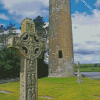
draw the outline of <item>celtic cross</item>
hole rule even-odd
[[[40,41],[36,33],[35,32],[35,26],[34,22],[30,19],[29,18],[25,18],[21,24],[21,32],[22,30],[21,34],[15,37],[13,36],[8,37],[7,42],[8,40],[8,47],[13,48],[15,48],[18,52],[19,50],[20,58],[21,63],[20,61],[21,68],[20,71],[20,100],[38,100],[38,96],[37,92],[38,94],[37,85],[37,58],[40,54],[42,50],[43,52],[45,45],[44,47],[44,42]]]

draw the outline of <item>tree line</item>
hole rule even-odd
[[[10,22],[9,26],[5,27],[2,25],[0,25],[0,43],[3,44],[2,47],[6,47],[4,46],[7,45],[6,40],[6,38],[10,36],[11,35],[18,35],[18,33],[16,33],[16,30],[19,28],[15,28],[15,24],[13,24]],[[43,17],[39,16],[37,16],[34,20],[33,18],[33,22],[35,23],[35,30],[39,37],[39,38],[43,37],[47,38],[46,37],[49,35],[47,34],[49,29],[47,28],[49,27],[45,27],[44,29],[45,24],[46,25],[44,20],[43,22]],[[6,34],[4,33],[7,32]],[[21,30],[21,27],[20,28]]]
[[[0,43],[4,44],[3,45],[3,47],[0,51],[0,79],[14,77],[19,77],[20,75],[20,58],[16,51],[10,48],[8,48],[4,45],[7,45],[5,41],[7,40],[5,39],[11,35],[18,35],[18,33],[16,33],[16,31],[15,24],[13,24],[10,22],[9,26],[8,26],[5,28],[2,24],[0,27],[0,34],[1,32],[0,37]],[[39,38],[43,37],[47,37],[48,33],[47,35],[48,31],[48,27],[45,27],[44,29],[45,21],[43,21],[43,17],[39,16],[37,16],[34,20],[33,18],[33,22],[35,23],[35,30],[39,37]],[[40,59],[39,62],[40,64],[41,60],[43,64],[44,56],[44,52],[42,52],[42,54],[37,58]],[[4,34],[5,31],[7,31],[7,34]],[[21,27],[20,28],[21,30]]]

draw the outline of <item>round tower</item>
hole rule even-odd
[[[71,19],[70,4],[70,0],[49,0],[49,27],[50,41],[49,48],[50,46],[49,53],[49,73],[48,77],[71,77],[75,76],[74,65],[73,49],[72,32]]]

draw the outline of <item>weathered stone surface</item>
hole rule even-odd
[[[71,20],[70,7],[70,0],[50,0],[49,5],[50,10],[49,15],[49,27],[50,41],[49,58],[49,77],[68,77],[75,76],[74,65],[73,49],[72,32]],[[60,55],[61,57],[58,56]]]
[[[13,36],[8,38],[8,47],[12,47],[18,49],[19,51],[21,61],[20,62],[21,69],[20,70],[20,100],[36,100],[38,99],[37,82],[37,58],[40,54],[43,49],[44,51],[44,42],[40,41],[36,33],[35,32],[35,26],[32,20],[28,18],[27,18],[23,20],[22,25],[22,33],[17,37],[13,37]]]

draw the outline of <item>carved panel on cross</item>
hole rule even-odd
[[[27,71],[30,72],[35,72],[36,68],[33,60],[28,60],[27,65]]]
[[[35,73],[28,73],[27,76],[27,88],[29,88],[36,85],[36,77]]]
[[[29,74],[27,74],[27,90],[26,91],[29,93],[27,94],[27,100],[35,100],[36,97],[36,76],[35,75],[36,75],[35,73],[29,73]],[[31,92],[31,93],[30,92]],[[29,94],[30,93],[30,94]]]
[[[34,88],[30,88],[29,90],[28,88],[27,100],[36,100],[36,89]]]
[[[34,88],[32,88],[32,100],[36,100],[36,89]]]

